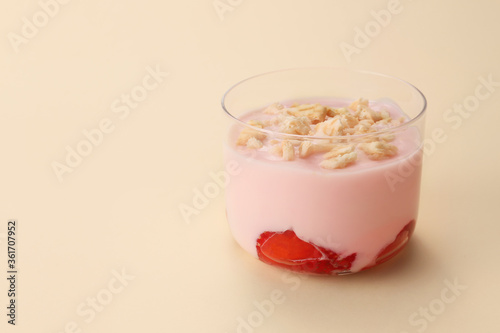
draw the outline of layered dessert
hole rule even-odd
[[[225,150],[225,159],[239,165],[242,172],[232,176],[226,189],[227,215],[231,230],[237,242],[252,255],[269,264],[300,272],[322,274],[345,274],[357,272],[377,265],[393,257],[406,245],[414,229],[417,216],[422,152],[420,134],[417,129],[404,125],[409,119],[397,105],[388,100],[371,101],[360,99],[353,101],[331,98],[282,102],[248,112],[239,118],[240,122],[231,128]]]

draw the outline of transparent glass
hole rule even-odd
[[[375,73],[336,68],[300,68],[272,72],[252,77],[236,84],[227,91],[222,100],[222,106],[228,117],[228,130],[224,146],[224,153],[228,180],[226,190],[226,207],[228,224],[235,239],[248,253],[268,264],[303,273],[340,275],[358,272],[378,265],[392,258],[406,246],[414,230],[417,219],[422,161],[422,148],[426,99],[418,89],[405,81],[389,76]],[[280,103],[288,108],[296,104],[319,104],[356,112],[351,103],[361,98],[368,99],[371,109],[391,111],[392,127],[374,126],[370,133],[353,132],[346,135],[327,135],[312,131],[305,134],[286,133],[272,126],[262,126],[248,121],[259,116],[258,112],[275,103]],[[328,153],[346,148],[357,157],[345,167],[321,167]],[[389,156],[370,155],[372,147],[382,141],[394,146]],[[241,142],[241,132],[256,138],[250,145],[246,140]],[[284,152],[293,150],[290,157]],[[405,119],[396,121],[396,115]],[[305,153],[311,146],[316,148]]]

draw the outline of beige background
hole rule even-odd
[[[35,0],[3,1],[0,6],[0,136],[2,160],[0,183],[1,332],[335,332],[499,332],[498,303],[500,292],[498,201],[500,194],[498,143],[500,84],[499,2],[493,1],[459,1],[401,0],[390,4],[386,1],[307,1],[221,0],[227,10],[218,14],[212,0],[172,1],[68,1],[49,7],[53,17],[43,14],[41,4]],[[178,211],[181,204],[192,205],[194,191],[211,183],[210,173],[222,170],[221,145],[225,126],[218,101],[229,86],[246,77],[271,70],[300,66],[338,66],[371,70],[400,77],[418,86],[428,98],[427,135],[429,139],[422,188],[420,217],[412,244],[394,261],[362,274],[336,278],[294,277],[252,259],[235,244],[225,223],[223,190],[187,222]],[[18,317],[16,326],[7,325],[6,242],[6,222],[13,218],[18,219]],[[86,138],[81,131],[95,129],[105,118],[113,128],[70,173],[64,173],[60,182],[51,164],[64,162],[68,146],[73,149]],[[112,112],[121,102],[121,94],[139,93],[148,68],[170,73],[128,114]],[[447,113],[455,104],[473,103],[476,88],[483,93],[481,101],[461,116]],[[258,315],[256,303],[269,305],[273,294],[281,301],[266,315]],[[381,28],[372,13],[390,9],[396,12]],[[356,43],[356,29],[374,28],[366,45]],[[358,52],[346,57],[340,49],[343,44],[358,45]],[[30,30],[22,27],[35,19],[41,27]],[[498,83],[478,88],[481,77]],[[256,327],[238,328],[240,318]],[[443,132],[445,139],[432,139],[432,132]],[[446,291],[454,282],[466,289]],[[91,310],[92,298],[103,304]],[[114,275],[126,273],[122,283]]]

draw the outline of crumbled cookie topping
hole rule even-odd
[[[299,105],[293,106],[287,109],[287,113],[292,115],[296,117],[306,117],[310,120],[311,124],[316,124],[324,121],[327,114],[327,108],[319,104],[303,104]]]
[[[279,128],[279,132],[284,133],[290,134],[307,135],[311,132],[311,124],[310,120],[306,117],[302,116],[297,117],[293,116],[285,116],[281,121]]]
[[[258,139],[254,137],[251,137],[247,140],[246,145],[247,147],[251,149],[259,149],[263,147],[263,142]]]
[[[252,149],[266,149],[270,153],[287,161],[293,161],[296,157],[304,159],[314,154],[323,154],[320,166],[326,169],[337,169],[344,168],[356,162],[359,152],[364,153],[369,159],[378,160],[393,157],[398,153],[397,147],[391,143],[395,138],[394,134],[390,133],[368,136],[357,143],[349,143],[349,136],[356,135],[374,133],[380,130],[400,125],[406,120],[402,117],[394,121],[387,110],[376,111],[370,108],[368,100],[360,99],[345,107],[335,108],[318,104],[297,104],[287,107],[279,103],[275,103],[269,106],[264,110],[264,114],[269,115],[267,120],[251,120],[247,122],[250,127],[243,128],[235,144]],[[291,139],[266,139],[267,135],[258,130],[265,128],[280,133],[298,135],[316,136],[322,138],[314,141]],[[324,137],[335,137],[330,140]]]
[[[370,159],[374,160],[378,160],[393,156],[397,153],[398,150],[396,146],[390,144],[383,141],[372,141],[374,142],[358,144],[358,147],[366,153]]]
[[[356,161],[357,157],[357,153],[356,152],[352,152],[350,153],[344,154],[328,159],[323,160],[320,164],[321,167],[327,169],[335,169],[344,168],[349,165]]]

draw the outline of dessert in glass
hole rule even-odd
[[[226,188],[226,208],[228,224],[235,239],[244,250],[265,263],[302,273],[340,275],[358,272],[378,265],[392,258],[405,247],[413,233],[417,219],[422,161],[422,149],[426,100],[419,90],[407,82],[390,76],[374,73],[335,68],[303,68],[277,71],[252,77],[231,87],[221,101],[229,123],[224,148],[225,163],[239,172],[232,172]]]

